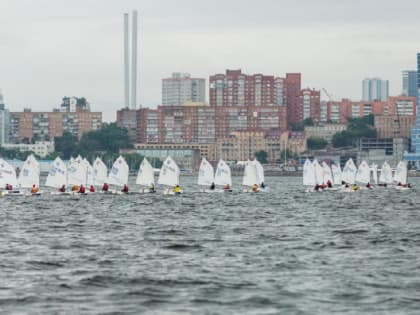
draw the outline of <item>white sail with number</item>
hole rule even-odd
[[[369,166],[366,161],[362,161],[359,166],[356,173],[356,182],[363,184],[367,184],[370,183],[370,175],[371,171]]]
[[[226,185],[232,186],[231,173],[230,167],[227,165],[225,161],[221,160],[220,160],[217,166],[216,172],[215,175],[215,185],[227,186]]]
[[[332,164],[331,169],[333,177],[333,183],[336,185],[341,185],[342,181],[342,174],[341,170],[340,165],[338,165]]]
[[[251,187],[255,185],[258,185],[259,180],[258,179],[256,164],[252,161],[247,161],[245,165],[243,180],[242,185]]]
[[[102,160],[98,157],[97,157],[94,162],[93,167],[93,185],[98,186],[102,186],[107,180],[107,175],[108,171],[106,166]]]
[[[255,158],[253,162],[254,162],[256,166],[258,179],[258,185],[260,185],[265,182],[264,171],[264,169],[261,163],[256,159]]]
[[[212,185],[213,182],[214,184],[214,169],[212,165],[204,158],[203,158],[200,165],[198,177],[198,185],[203,186],[208,186]]]
[[[308,186],[315,186],[316,184],[316,179],[314,166],[312,162],[308,159],[307,158],[303,166],[303,185]]]
[[[31,188],[35,184],[38,188],[39,186],[39,176],[40,174],[39,165],[37,165],[35,158],[31,155],[29,156],[28,156],[23,165],[19,175],[18,182],[20,187],[27,188]]]
[[[169,156],[168,156],[164,162],[161,168],[158,180],[158,184],[163,185],[170,186],[174,186],[179,185],[179,179],[180,171],[178,166],[173,159]]]
[[[395,170],[394,178],[393,178],[395,183],[405,185],[407,184],[407,178],[408,172],[407,165],[405,161],[400,161],[397,166]]]
[[[118,186],[123,186],[127,184],[128,184],[129,169],[128,165],[125,160],[122,156],[119,156],[115,161],[110,172],[109,173],[107,181],[108,184]]]
[[[53,162],[50,168],[49,173],[47,177],[45,185],[49,187],[58,188],[62,187],[63,185],[67,186],[67,169],[66,164],[60,159],[62,158],[57,157]]]
[[[350,158],[346,163],[343,169],[342,176],[342,180],[347,183],[349,184],[353,184],[355,183],[357,168],[352,159]]]
[[[18,183],[16,176],[16,172],[14,167],[3,159],[0,159],[0,187],[4,188],[7,184],[11,185],[14,187],[16,187]]]
[[[332,185],[333,181],[332,171],[329,165],[324,161],[321,164],[321,166],[323,170],[323,183],[326,184],[327,184],[329,181]]]
[[[391,184],[393,181],[392,174],[392,170],[389,164],[385,161],[382,166],[381,171],[379,178],[379,182],[385,184]]]
[[[79,186],[82,185],[86,185],[87,173],[87,169],[85,164],[80,156],[78,156],[71,162],[70,163],[67,169],[68,177],[68,185],[75,185]]]
[[[318,159],[314,159],[312,163],[314,168],[316,183],[316,184],[321,185],[325,184],[324,182],[324,178],[323,169],[317,160]]]
[[[136,180],[136,184],[139,185],[143,186],[147,186],[149,187],[153,185],[154,187],[154,169],[147,159],[145,158],[144,158],[139,168],[138,174]]]

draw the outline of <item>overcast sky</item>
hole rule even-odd
[[[0,85],[6,105],[11,111],[21,111],[25,106],[37,110],[48,110],[59,105],[63,96],[84,96],[89,100],[94,111],[104,111],[104,120],[115,120],[115,111],[123,106],[123,13],[135,9],[139,11],[139,101],[143,106],[154,107],[161,102],[161,78],[170,76],[172,72],[189,72],[194,76],[208,79],[209,75],[239,68],[248,74],[259,73],[283,76],[288,72],[301,72],[303,76],[303,87],[324,88],[335,98],[347,97],[357,100],[361,98],[361,82],[364,77],[376,76],[390,80],[390,94],[399,94],[401,90],[401,70],[416,68],[416,53],[420,51],[420,0],[295,0],[214,0],[210,1],[196,0],[71,0],[0,0]]]

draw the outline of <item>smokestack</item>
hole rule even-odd
[[[130,83],[129,78],[129,17],[128,13],[124,13],[124,106],[129,109],[129,87]]]
[[[136,94],[137,90],[137,11],[135,10],[133,11],[132,24],[132,74],[132,80],[131,85],[132,83],[131,96],[131,105],[132,109],[135,109],[137,104],[137,98]]]

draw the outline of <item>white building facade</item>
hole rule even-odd
[[[190,103],[204,103],[206,95],[205,88],[205,78],[191,78],[190,74],[186,73],[173,73],[171,78],[162,79],[162,105],[169,106],[181,106]]]

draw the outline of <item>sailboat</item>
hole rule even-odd
[[[321,164],[321,165],[323,172],[323,183],[326,185],[330,184],[331,187],[326,187],[329,189],[333,188],[332,187],[333,181],[332,171],[329,165],[324,161]]]
[[[67,185],[67,169],[66,164],[59,158],[61,157],[57,157],[53,162],[50,168],[45,184],[45,186],[55,188],[61,188],[62,186],[66,187]],[[67,194],[69,193],[61,192],[53,192],[53,194]]]
[[[397,166],[395,170],[393,181],[397,184],[396,188],[399,189],[408,189],[407,185],[408,181],[407,179],[408,175],[408,172],[407,165],[405,161],[400,161]]]
[[[333,184],[336,185],[341,185],[342,183],[342,174],[341,169],[339,163],[338,165],[332,164],[331,169],[333,177]]]
[[[169,156],[168,156],[164,162],[159,173],[158,184],[161,185],[167,186],[167,187],[164,192],[165,195],[172,195],[177,194],[174,190],[174,186],[179,186],[179,178],[180,172],[179,168],[173,159]]]
[[[370,175],[371,171],[369,166],[367,162],[366,161],[362,161],[359,166],[356,173],[355,181],[359,184],[364,186],[370,183]]]
[[[144,158],[139,168],[138,174],[136,180],[136,184],[141,186],[140,191],[142,193],[150,193],[155,192],[154,187],[155,182],[154,177],[154,169],[147,159],[145,158]]]
[[[39,188],[39,184],[40,170],[39,165],[34,156],[33,155],[29,155],[25,161],[20,172],[18,180],[19,187],[26,188],[32,188],[35,184],[35,187]],[[31,195],[41,195],[41,191],[39,191],[35,193],[31,193]]]
[[[259,178],[258,180],[257,169],[256,164],[252,161],[247,161],[245,165],[243,178],[242,185],[250,188],[245,190],[245,192],[249,192],[254,191],[252,192],[257,192],[258,190],[259,189],[255,190],[254,189],[255,184],[258,188]]]
[[[392,184],[393,180],[392,175],[392,170],[389,164],[385,161],[382,166],[381,171],[379,178],[379,185],[384,186],[388,186],[386,185]]]
[[[84,163],[86,170],[86,186],[93,186],[94,184],[94,179],[93,168],[90,163],[86,158],[83,158],[82,162]]]
[[[19,196],[23,195],[23,191],[22,193],[18,188],[17,190],[18,182],[16,177],[16,173],[15,168],[3,159],[0,159],[0,187],[6,187],[6,185],[11,185],[13,189],[3,191],[1,195],[9,195],[7,196],[14,195]]]
[[[345,183],[353,185],[355,183],[355,179],[357,170],[356,166],[351,158],[346,162],[346,163],[343,169],[342,175],[342,179]]]
[[[313,165],[315,176],[316,184],[320,185],[324,185],[324,179],[323,168],[322,168],[317,160],[318,159],[314,159],[312,163]]]
[[[230,167],[221,159],[218,164],[217,167],[215,175],[215,179],[214,181],[215,185],[223,186],[224,191],[230,192],[232,191],[232,187],[231,172]]]
[[[371,180],[373,184],[377,185],[378,183],[378,168],[376,164],[372,164],[370,167],[371,175]]]
[[[208,188],[215,184],[214,183],[214,169],[212,165],[204,158],[203,158],[201,163],[200,165],[198,177],[198,185],[203,187],[201,190],[202,192],[206,192],[210,191],[209,189],[203,188],[206,187]]]
[[[103,185],[107,180],[108,175],[108,171],[106,166],[102,160],[98,157],[97,157],[94,162],[93,167],[93,185],[102,187]]]
[[[69,186],[71,186],[76,189],[81,186],[81,185],[86,186],[87,176],[87,170],[86,165],[81,157],[82,156],[78,156],[70,162],[70,163],[67,170],[68,178],[67,182]]]
[[[254,162],[256,166],[258,179],[258,183],[260,191],[264,191],[269,189],[268,188],[265,184],[264,168],[263,167],[261,163],[256,159],[255,158],[253,162]]]
[[[125,160],[122,156],[119,156],[115,161],[110,172],[109,173],[107,181],[108,184],[120,187],[122,187],[129,184],[128,183],[129,169],[128,165]],[[115,193],[119,192],[115,190],[113,190],[115,191],[109,191]]]
[[[312,187],[307,189],[307,192],[313,191],[313,188],[316,184],[316,179],[314,166],[312,162],[308,159],[306,159],[304,164],[303,167],[303,183],[304,184],[302,185]]]

